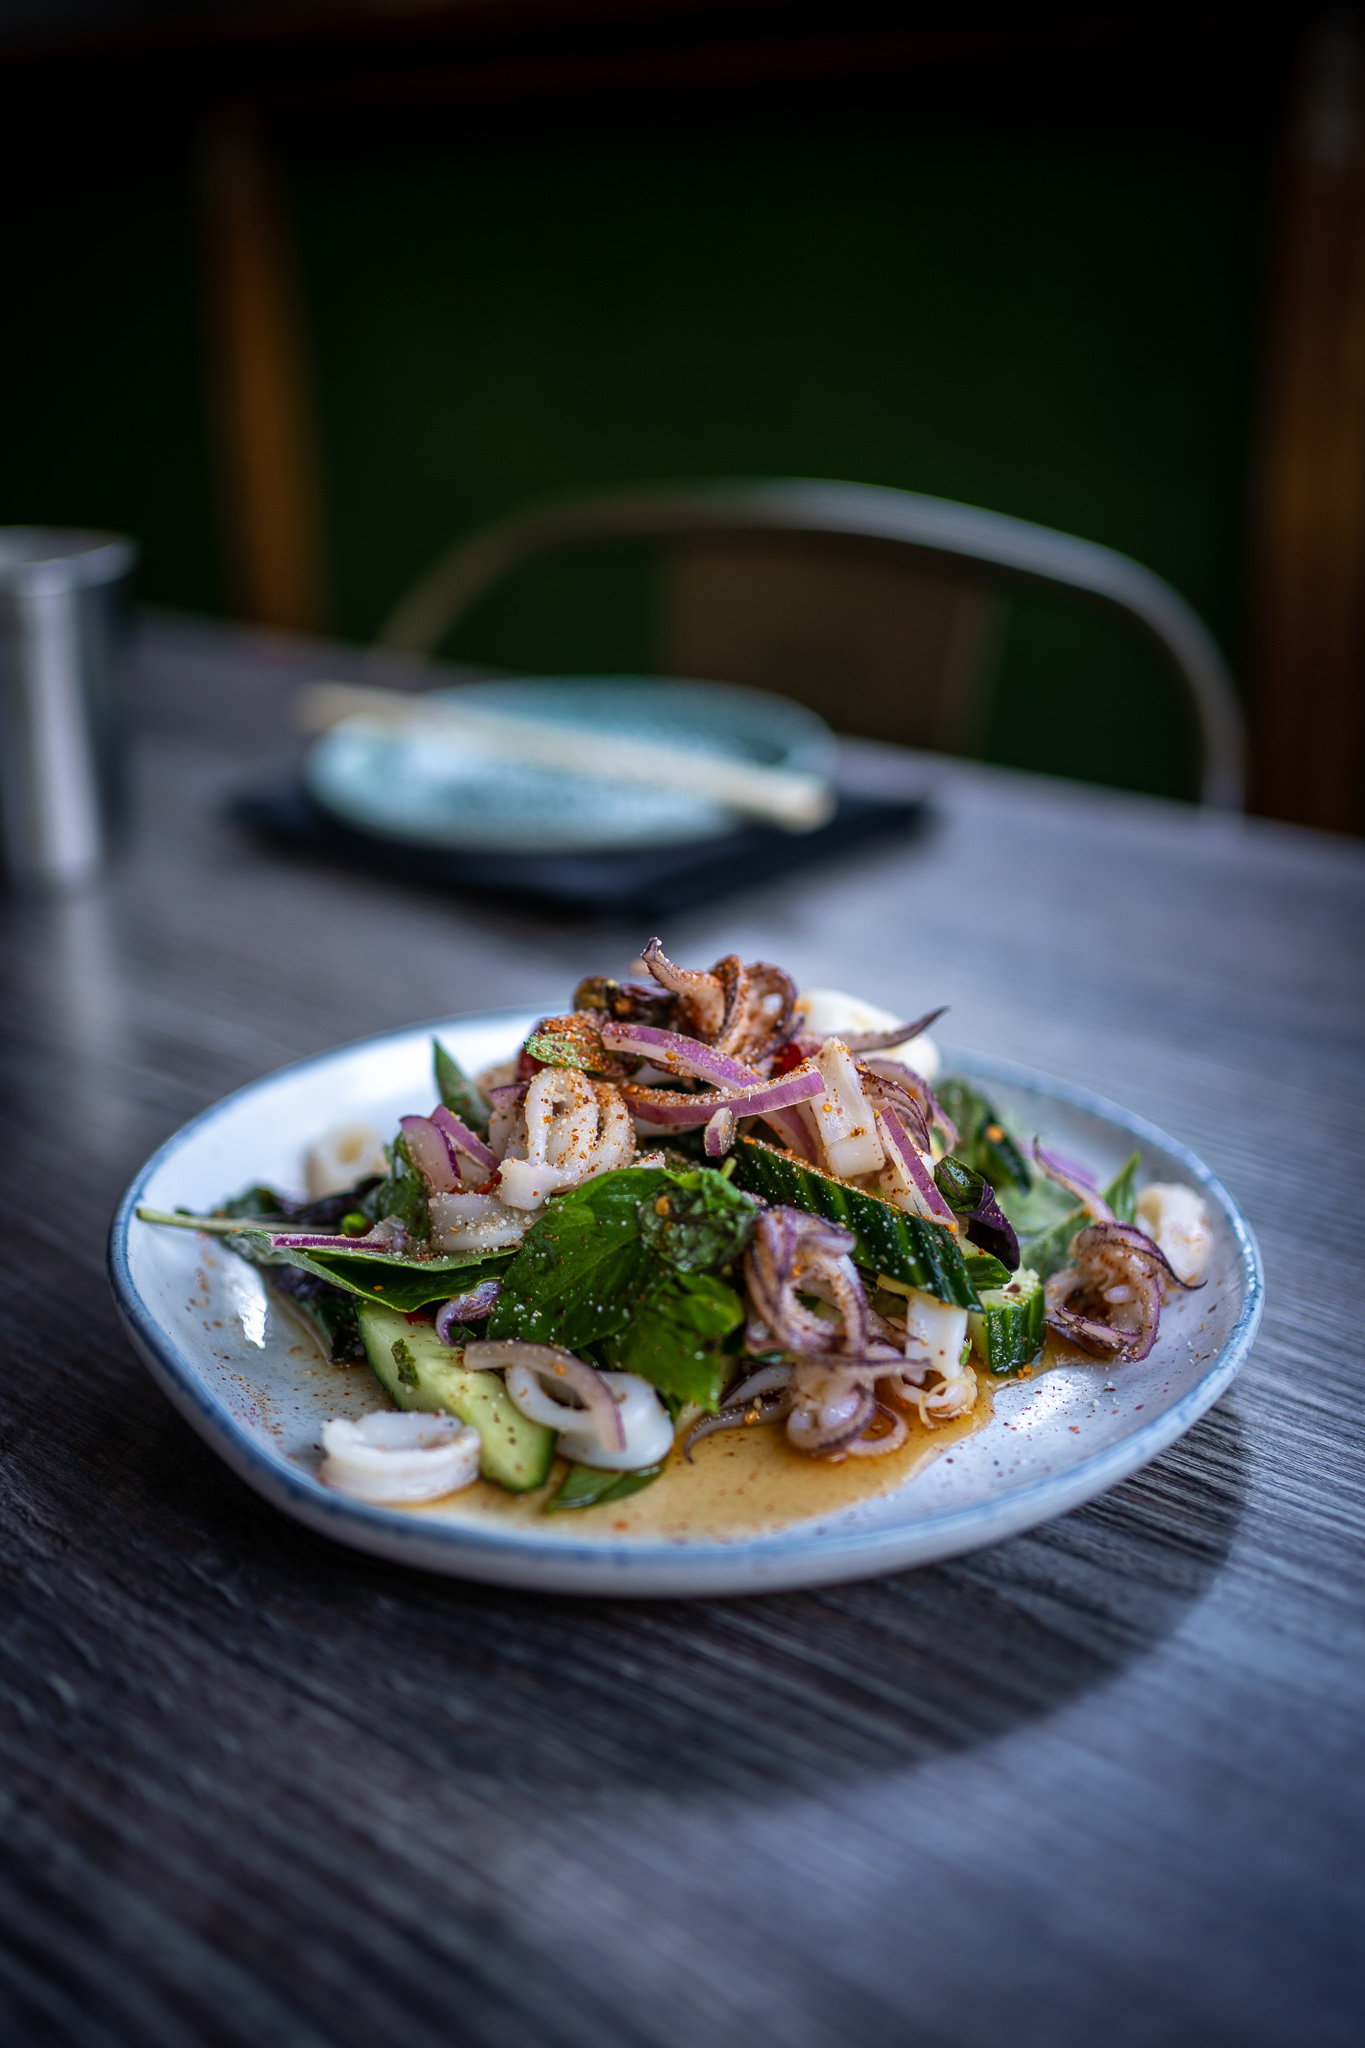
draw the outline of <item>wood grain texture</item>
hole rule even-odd
[[[160,1397],[119,1336],[103,1273],[103,1232],[119,1191],[151,1147],[222,1091],[338,1040],[460,1007],[558,1001],[581,971],[624,967],[645,933],[409,893],[261,854],[219,818],[223,797],[285,748],[287,688],[317,672],[362,674],[362,658],[163,622],[144,640],[137,837],[118,873],[85,902],[4,909],[3,1389],[0,1410],[0,2036],[9,2044],[551,2045],[878,2044],[1355,2043],[1362,2015],[1360,1689],[1365,1662],[1360,1303],[1362,848],[1296,831],[992,771],[859,750],[862,776],[937,775],[940,822],[928,838],[695,914],[662,935],[675,958],[757,953],[898,1007],[951,1001],[954,1039],[1092,1084],[1191,1142],[1225,1178],[1259,1230],[1271,1287],[1262,1339],[1231,1397],[1149,1470],[1083,1511],[958,1563],[823,1592],[698,1605],[557,1601],[428,1578],[329,1546],[268,1509],[217,1464]]]

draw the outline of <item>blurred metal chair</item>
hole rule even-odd
[[[1238,699],[1218,648],[1192,608],[1163,579],[1116,551],[1018,519],[896,489],[836,482],[763,480],[706,486],[634,490],[542,505],[489,527],[456,545],[402,600],[379,635],[380,647],[430,655],[478,600],[509,575],[548,555],[625,542],[666,543],[668,562],[661,670],[778,690],[806,703],[843,731],[954,751],[965,750],[994,639],[1000,598],[1012,589],[1033,588],[1067,596],[1111,614],[1152,645],[1179,682],[1201,739],[1200,794],[1206,806],[1242,808],[1245,734]]]

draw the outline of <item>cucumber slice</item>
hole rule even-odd
[[[879,1197],[853,1187],[747,1134],[730,1155],[735,1160],[734,1183],[772,1203],[822,1215],[851,1229],[858,1240],[853,1255],[859,1265],[928,1294],[955,1307],[981,1308],[958,1238],[945,1226],[901,1211]]]
[[[403,1409],[450,1413],[478,1430],[482,1443],[481,1474],[512,1492],[534,1491],[548,1478],[555,1451],[555,1433],[526,1419],[508,1397],[502,1378],[495,1373],[466,1371],[461,1365],[459,1350],[442,1344],[431,1323],[410,1323],[404,1314],[367,1301],[359,1309],[360,1330],[371,1366],[383,1386]]]
[[[982,1291],[982,1310],[968,1314],[968,1327],[973,1347],[994,1376],[1008,1374],[1033,1361],[1042,1349],[1045,1337],[1045,1289],[1036,1271],[1022,1265],[1004,1286]]]

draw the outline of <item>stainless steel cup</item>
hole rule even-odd
[[[6,876],[13,887],[48,890],[76,888],[100,871],[117,832],[124,801],[121,673],[127,644],[128,580],[137,550],[127,539],[96,533],[13,527],[0,529],[0,832]]]

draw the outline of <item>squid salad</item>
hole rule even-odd
[[[1009,1121],[969,1079],[943,1075],[930,1030],[940,1010],[906,1023],[849,995],[798,988],[782,968],[729,955],[706,969],[679,968],[651,939],[635,981],[583,980],[565,1014],[540,1020],[513,1058],[474,1077],[435,1043],[432,1108],[404,1116],[390,1139],[354,1123],[327,1133],[308,1154],[306,1195],[253,1185],[207,1216],[141,1209],[144,1221],[219,1234],[306,1323],[334,1365],[373,1374],[374,1411],[324,1424],[320,1476],[329,1487],[373,1504],[429,1503],[482,1481],[527,1496],[546,1513],[599,1508],[651,1484],[668,1466],[684,1485],[697,1446],[721,1432],[758,1431],[795,1461],[881,1460],[978,1411],[990,1382],[1088,1356],[1115,1369],[1152,1351],[1164,1303],[1202,1282],[1213,1244],[1203,1199],[1185,1185],[1137,1185],[1137,1154],[1107,1186]]]

